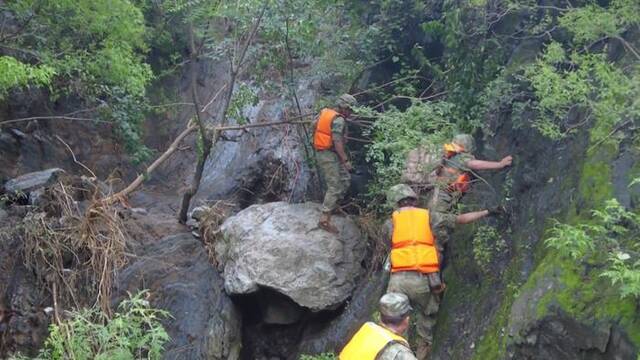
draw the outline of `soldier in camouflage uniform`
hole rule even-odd
[[[340,354],[339,360],[416,360],[416,358],[411,350],[407,341],[402,337],[409,325],[409,315],[412,309],[406,295],[399,293],[387,293],[381,297],[379,303],[380,325],[369,323],[365,323],[351,339]]]
[[[415,223],[405,224],[398,224],[399,227],[419,228],[420,216],[425,216],[428,221],[425,227],[425,233],[433,234],[432,230],[435,223],[451,227],[457,224],[467,224],[478,220],[490,214],[490,210],[484,210],[455,215],[448,213],[440,213],[417,208],[418,196],[408,185],[398,184],[388,190],[387,199],[399,209],[394,214],[394,222],[387,222],[387,229],[392,245],[392,252],[398,249],[407,249],[414,252],[414,256],[407,256],[415,263],[409,264],[401,264],[398,256],[391,255],[391,273],[386,293],[402,293],[408,296],[414,311],[416,338],[416,353],[419,360],[427,359],[431,351],[432,337],[432,332],[439,306],[439,298],[438,294],[444,290],[444,285],[441,281],[439,270],[440,256],[435,261],[435,266],[427,259],[422,260],[420,256],[426,250],[418,248],[422,240],[414,237],[425,235],[423,239],[431,239],[433,243],[429,246],[439,248],[436,236],[410,233],[405,240],[406,235],[398,234],[394,228],[394,224],[400,218],[395,218],[399,211],[417,211],[417,215],[403,220],[415,221]]]
[[[489,161],[476,159],[473,154],[475,150],[475,142],[472,136],[468,134],[458,134],[453,139],[451,144],[446,144],[445,148],[450,153],[442,159],[443,163],[437,171],[437,182],[428,205],[429,209],[436,214],[445,214],[452,213],[465,192],[469,190],[471,182],[471,175],[478,170],[499,170],[512,165],[512,156],[507,156],[499,161]],[[436,235],[439,240],[440,251],[448,239],[453,226],[441,216],[437,216],[432,224]],[[495,214],[499,213],[504,210],[498,206],[490,209],[488,213]]]
[[[322,214],[318,224],[319,227],[329,232],[338,233],[337,229],[330,222],[331,214],[337,207],[338,202],[344,195],[350,186],[350,173],[352,166],[348,159],[345,146],[346,142],[346,119],[351,115],[353,106],[357,105],[356,99],[348,94],[344,94],[339,97],[338,105],[335,110],[326,108],[321,111],[316,121],[314,135],[314,146],[319,169],[327,187],[322,207]]]

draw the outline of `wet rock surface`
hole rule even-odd
[[[163,321],[172,340],[166,345],[164,359],[205,359],[232,360],[238,358],[241,346],[240,337],[241,316],[223,290],[223,281],[217,272],[210,263],[202,245],[188,233],[168,236],[139,250],[141,256],[121,272],[119,286],[121,292],[142,289],[150,289],[152,296],[152,305],[170,311],[173,318]]]
[[[338,237],[318,228],[317,223],[320,213],[320,205],[315,203],[293,204],[278,202],[261,205],[254,205],[227,219],[221,227],[224,240],[217,242],[215,246],[216,257],[223,271],[225,289],[229,294],[236,295],[255,293],[263,286],[287,296],[299,305],[315,311],[333,308],[344,302],[351,294],[362,271],[361,261],[364,255],[365,244],[361,232],[353,221],[347,218],[336,216],[332,221],[340,231]]]

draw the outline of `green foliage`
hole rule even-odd
[[[574,39],[578,44],[583,44],[595,41],[604,37],[614,37],[618,36],[630,26],[638,23],[638,15],[640,12],[640,4],[635,0],[612,0],[609,4],[607,8],[602,7],[597,4],[589,4],[585,6],[571,9],[563,16],[559,20],[560,25],[568,29],[573,33]]]
[[[561,255],[570,257],[574,259],[578,259],[583,257],[589,252],[594,250],[594,240],[588,232],[591,226],[582,224],[573,226],[575,225],[562,224],[557,221],[551,231],[551,236],[544,241],[547,247],[558,251]]]
[[[145,56],[148,50],[145,34],[146,29],[142,12],[130,0],[97,1],[86,0],[13,0],[0,4],[0,17],[4,23],[11,24],[12,33],[3,34],[10,56],[1,56],[0,61],[0,96],[4,96],[10,89],[31,85],[48,86],[51,100],[66,97],[77,99],[76,103],[89,107],[100,107],[102,119],[116,122],[118,133],[125,135],[126,146],[134,153],[134,158],[140,160],[144,158],[145,149],[141,147],[139,137],[141,118],[145,115],[139,107],[130,105],[134,102],[145,103],[145,89],[153,76],[149,65],[145,63]]]
[[[306,354],[301,355],[301,356],[300,360],[337,360],[337,356],[331,353],[321,353],[323,354],[315,355],[304,355]]]
[[[567,55],[560,44],[554,42],[548,45],[542,57],[533,65],[526,69],[525,76],[532,83],[537,99],[535,106],[541,117],[534,125],[541,133],[555,139],[563,138],[580,124],[569,124],[568,119],[573,111],[584,110],[587,119],[592,117],[594,121],[593,133],[597,140],[604,138],[617,125],[623,121],[640,115],[640,104],[635,100],[640,94],[640,69],[637,65],[628,73],[608,62],[604,54],[584,54],[576,51]]]
[[[574,225],[555,223],[551,231],[551,236],[545,240],[546,246],[557,250],[560,256],[569,257],[575,260],[590,256],[592,261],[603,263],[604,270],[602,271],[601,276],[608,278],[613,285],[617,286],[621,297],[640,297],[640,255],[637,251],[638,245],[634,242],[640,230],[640,215],[625,209],[614,198],[606,202],[603,209],[592,211],[593,222]]]
[[[507,249],[507,245],[504,239],[501,237],[496,228],[488,225],[483,225],[478,228],[473,239],[473,253],[476,263],[484,273],[489,273],[493,267],[491,263],[495,260],[496,256]]]
[[[534,108],[540,113],[540,119],[533,124],[544,135],[554,139],[560,139],[590,120],[593,125],[593,140],[599,141],[608,137],[611,131],[626,120],[637,118],[640,114],[640,103],[636,100],[640,95],[640,68],[638,59],[625,69],[615,65],[609,61],[605,52],[586,52],[582,49],[575,48],[573,44],[566,44],[568,51],[560,43],[551,42],[536,63],[526,69],[525,76],[533,86],[537,99]],[[559,24],[570,32],[576,45],[588,45],[593,42],[613,37],[625,43],[625,49],[632,49],[620,36],[629,27],[640,23],[637,15],[640,10],[640,4],[633,0],[613,0],[607,8],[594,4],[567,9],[559,19]],[[584,122],[579,116],[580,123],[569,123],[569,118],[583,112]]]
[[[33,84],[39,86],[46,86],[50,84],[55,72],[53,68],[46,65],[34,66],[20,62],[20,61],[10,56],[0,56],[0,100],[4,98],[8,91],[13,88],[24,87],[29,84]]]
[[[610,254],[609,261],[608,270],[604,271],[601,276],[608,278],[613,285],[618,285],[620,288],[620,295],[622,298],[631,297],[640,298],[640,257],[637,256],[634,262],[630,254],[622,252],[614,253]]]
[[[383,113],[377,113],[367,108],[359,108],[358,113],[366,117],[377,118],[370,133],[373,141],[367,148],[367,159],[375,168],[374,180],[369,191],[374,195],[381,195],[391,186],[399,182],[401,173],[404,168],[406,156],[409,151],[422,144],[439,147],[453,135],[454,127],[451,118],[454,106],[446,102],[415,102],[404,111],[393,107]]]
[[[122,301],[117,312],[112,319],[108,319],[103,313],[96,309],[89,309],[73,312],[70,318],[57,325],[50,325],[50,334],[36,359],[76,359],[80,360],[87,359],[161,359],[164,345],[170,339],[159,320],[171,316],[168,312],[150,307],[149,303],[145,298],[147,292],[143,291]],[[24,359],[19,356],[15,359]]]
[[[247,123],[247,119],[243,112],[244,109],[249,106],[254,106],[258,104],[259,99],[255,91],[249,86],[245,84],[240,84],[234,92],[228,111],[229,117],[235,119],[238,124],[243,124]]]

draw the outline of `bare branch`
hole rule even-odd
[[[36,120],[58,120],[79,121],[88,121],[98,123],[112,124],[111,122],[102,120],[98,120],[90,118],[83,118],[73,117],[63,115],[59,116],[40,116],[24,118],[15,119],[3,121],[0,121],[0,127],[15,123]]]
[[[215,128],[216,131],[220,132],[232,130],[243,130],[251,128],[274,126],[292,124],[310,124],[314,121],[277,121],[275,122],[255,123],[244,125],[231,126],[227,126],[219,127]]]
[[[89,173],[90,173],[93,178],[97,178],[94,172],[89,168],[82,163],[83,162],[78,161],[74,153],[70,147],[60,136],[56,135],[55,136],[56,138],[65,145],[68,150],[71,154],[74,162],[79,165],[83,168]]]
[[[175,151],[179,149],[179,145],[185,137],[198,128],[194,122],[190,122],[185,130],[177,136],[166,151],[159,157],[141,174],[129,185],[124,189],[104,199],[103,201],[108,204],[112,204],[123,199],[140,186],[149,175],[151,173],[161,164],[171,156]]]

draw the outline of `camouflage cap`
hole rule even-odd
[[[351,108],[358,105],[358,103],[355,97],[349,94],[341,94],[338,100],[338,105],[346,107]]]
[[[387,199],[390,204],[394,206],[401,200],[407,198],[412,198],[417,199],[418,197],[411,187],[405,184],[398,184],[391,187],[387,192]]]
[[[379,310],[381,314],[389,317],[400,318],[408,315],[412,309],[408,298],[405,294],[399,293],[387,293],[380,298],[379,305]]]
[[[469,134],[456,134],[453,139],[452,142],[457,144],[463,146],[467,152],[472,153],[475,151],[475,141],[473,137]]]

